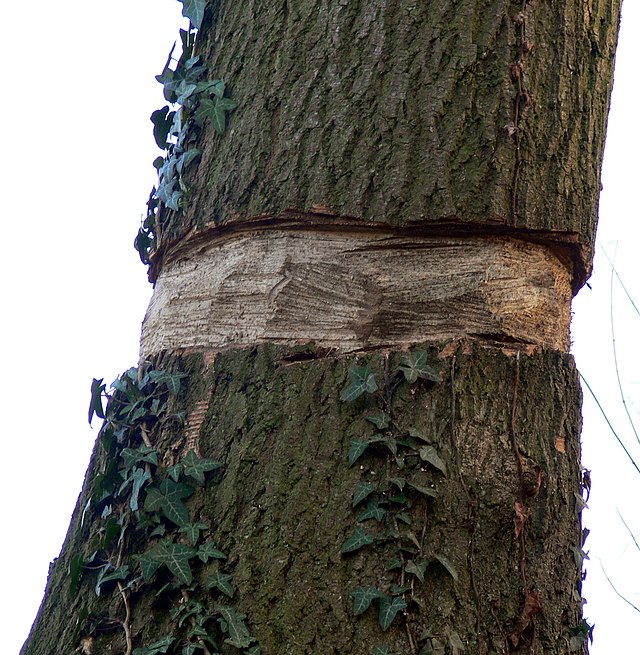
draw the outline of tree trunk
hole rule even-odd
[[[190,203],[180,212],[158,207],[149,274],[156,286],[143,328],[141,366],[112,395],[81,498],[23,655],[137,653],[369,654],[564,653],[585,651],[589,629],[581,618],[582,553],[579,382],[568,348],[570,300],[590,271],[602,155],[620,3],[400,0],[242,2],[208,2],[197,48],[238,106],[221,136],[206,124],[197,135],[201,158],[184,176]]]

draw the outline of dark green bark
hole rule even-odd
[[[446,475],[407,452],[403,469],[387,452],[370,450],[350,468],[346,459],[350,439],[371,436],[376,428],[365,418],[381,405],[376,395],[365,395],[352,404],[339,399],[350,360],[320,357],[296,363],[287,360],[290,349],[266,346],[221,354],[209,370],[197,355],[164,363],[191,371],[187,392],[173,409],[192,409],[202,399],[209,403],[199,436],[200,452],[223,463],[222,473],[189,502],[192,513],[211,525],[213,539],[228,556],[236,592],[232,603],[244,613],[265,654],[371,653],[376,644],[386,644],[396,653],[410,653],[408,632],[420,646],[454,653],[458,638],[468,653],[527,652],[535,633],[537,653],[567,653],[567,641],[580,619],[580,570],[574,551],[580,549],[579,503],[574,494],[579,485],[579,385],[571,357],[552,353],[522,356],[479,347],[439,359],[435,349],[430,350],[431,363],[441,371],[441,383],[400,383],[390,403],[396,437],[418,432],[431,442],[446,464]],[[99,615],[104,620],[93,645],[93,654],[123,652],[122,630],[102,634],[110,616],[123,618],[117,595],[95,599],[95,574],[86,571],[78,595],[71,595],[67,570],[72,554],[88,551],[98,520],[80,527],[78,520],[92,486],[91,473],[61,557],[54,565],[45,602],[23,655],[71,653]],[[436,491],[433,500],[414,493],[409,526],[395,519],[403,538],[343,556],[338,551],[363,508],[351,509],[352,491],[365,479],[383,490],[394,476]],[[157,598],[149,591],[132,599],[134,645],[149,644],[177,630],[167,614],[180,600],[176,591]],[[409,608],[383,633],[373,609],[355,619],[351,590],[371,584],[386,592],[403,579],[411,587]],[[387,570],[401,542],[405,560],[444,555],[454,568],[457,580],[437,561],[428,566],[422,583],[413,575]],[[525,528],[525,581],[521,572],[522,542],[514,537],[514,503],[523,502],[531,513]],[[526,594],[537,592],[542,613],[523,620]],[[394,528],[391,509],[385,522],[368,521],[358,524],[373,532]],[[385,355],[369,357],[378,381],[382,382]],[[518,475],[514,441],[524,461],[524,478]],[[411,533],[422,544],[423,554],[412,553]],[[217,602],[206,592],[200,595],[212,610]],[[390,355],[390,367],[393,371],[399,356]],[[539,469],[542,473],[540,489],[536,490]],[[200,582],[208,570],[201,566]]]

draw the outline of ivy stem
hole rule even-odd
[[[149,433],[146,427],[146,423],[141,424],[141,431],[142,439],[145,445],[149,448],[153,448],[153,446],[151,442],[149,437]]]
[[[129,601],[125,589],[120,581],[117,582],[118,589],[121,595],[125,609],[125,617],[122,622],[122,626],[125,634],[126,644],[126,650],[125,655],[131,655],[133,648],[131,630],[130,622],[131,614]]]

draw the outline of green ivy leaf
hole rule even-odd
[[[402,492],[405,486],[406,482],[405,478],[400,478],[392,477],[394,478],[389,478],[389,482],[393,485],[397,487]]]
[[[154,138],[158,147],[164,150],[170,146],[167,141],[174,118],[176,112],[170,111],[169,105],[166,105],[162,108],[154,111],[151,115],[150,119],[153,124],[153,132]]]
[[[409,482],[408,485],[413,489],[426,496],[434,498],[437,496],[437,492],[433,489]]]
[[[209,589],[216,588],[231,599],[234,593],[234,590],[231,584],[232,575],[224,574],[220,572],[217,572],[208,578],[206,584]]]
[[[137,554],[132,557],[139,563],[144,581],[148,583],[152,580],[153,576],[160,566],[161,563],[149,555],[143,554]]]
[[[135,467],[133,470],[130,479],[132,482],[132,488],[130,500],[130,507],[133,512],[138,512],[138,500],[139,494],[142,488],[147,481],[151,480],[151,474],[145,469]]]
[[[176,482],[178,482],[184,468],[181,463],[178,463],[166,469],[168,476]]]
[[[225,82],[222,80],[209,80],[202,82],[198,83],[196,93],[201,94],[212,94],[220,99],[224,97],[225,87]]]
[[[375,374],[372,372],[369,364],[362,367],[353,366],[348,369],[348,380],[340,395],[342,401],[352,402],[364,393],[374,393],[377,389],[377,383],[375,379]]]
[[[446,476],[446,465],[439,455],[436,450],[433,446],[424,446],[419,449],[419,454],[421,459],[426,462],[430,464],[439,470]]]
[[[353,465],[357,460],[367,449],[370,445],[370,442],[368,440],[356,439],[351,439],[349,443],[348,460],[349,466],[353,466]]]
[[[406,608],[406,603],[402,597],[398,596],[386,597],[379,601],[379,624],[384,632],[388,629],[398,613]]]
[[[79,584],[83,574],[84,566],[84,558],[81,554],[77,554],[71,559],[68,570],[70,581],[70,591],[73,596],[76,595],[79,588]]]
[[[200,521],[195,523],[189,523],[179,529],[179,532],[185,534],[187,538],[194,547],[197,543],[200,536],[200,532],[206,530],[208,526]]]
[[[124,565],[116,569],[111,571],[111,574],[106,572],[113,567],[107,564],[99,571],[95,587],[96,596],[100,596],[102,584],[109,581],[118,580],[124,580],[130,573],[129,565]]]
[[[91,426],[94,413],[98,418],[103,419],[105,418],[102,402],[102,394],[105,392],[106,386],[103,382],[104,378],[98,379],[93,378],[91,385],[91,396],[88,414],[88,421]]]
[[[385,509],[379,506],[379,502],[375,500],[370,500],[367,504],[365,509],[357,516],[356,521],[360,522],[372,519],[379,521],[383,520],[386,513]]]
[[[375,646],[373,652],[372,650],[372,655],[394,655],[392,651],[390,650],[388,646],[384,645],[379,645],[379,644]]]
[[[156,449],[144,445],[136,449],[128,448],[124,448],[120,454],[125,470],[129,470],[140,463],[148,463],[157,466],[158,462],[158,453]]]
[[[189,515],[186,507],[182,500],[192,495],[193,491],[192,487],[183,483],[177,482],[171,479],[163,479],[157,487],[152,487],[147,490],[144,506],[145,511],[152,513],[161,511],[168,519],[180,527],[185,526],[189,524]]]
[[[208,120],[212,122],[214,128],[220,134],[224,133],[226,126],[226,114],[236,108],[237,104],[233,101],[229,99],[215,97],[213,98],[205,98],[201,99],[194,116],[197,123],[201,124]]]
[[[200,29],[204,15],[206,0],[179,0],[183,3],[182,15],[189,19],[194,28]]]
[[[385,598],[385,594],[379,591],[376,587],[369,586],[367,587],[359,587],[354,589],[351,594],[354,598],[354,612],[355,616],[363,614],[370,606],[372,601],[375,599]]]
[[[412,561],[414,560],[409,560],[405,568],[406,572],[414,575],[421,581],[419,582],[424,582],[424,576],[428,565],[428,561],[424,560]]]
[[[198,553],[195,549],[182,544],[175,543],[167,539],[163,539],[152,547],[146,554],[151,558],[162,564],[166,565],[181,583],[188,585],[193,581],[193,575],[188,561]]]
[[[156,384],[166,386],[169,391],[172,395],[177,395],[180,390],[182,381],[188,377],[188,373],[169,373],[169,372],[157,369],[153,369],[148,372],[149,381],[150,381]]]
[[[343,554],[354,552],[364,547],[373,543],[374,537],[358,526],[356,526],[351,535],[342,545],[340,549],[340,553]]]
[[[209,559],[213,559],[226,560],[227,556],[221,551],[216,547],[216,545],[210,542],[206,542],[200,546],[197,553],[200,560],[204,563],[208,562]]]
[[[185,474],[191,477],[201,484],[205,483],[205,478],[204,473],[210,471],[216,470],[222,466],[221,464],[212,459],[202,458],[198,458],[194,451],[190,450],[182,460]]]
[[[238,648],[248,648],[255,640],[251,636],[244,622],[246,616],[233,608],[228,606],[218,606],[217,609],[222,618],[220,621],[223,631],[229,634],[229,638],[224,641]]]
[[[375,486],[367,481],[359,483],[354,492],[352,502],[352,507],[356,507],[359,503],[366,499],[369,495],[375,491]]]
[[[441,554],[436,554],[435,558],[448,572],[456,583],[458,580],[458,575],[453,565],[447,557]]]
[[[420,378],[433,382],[440,382],[441,378],[437,371],[427,364],[427,360],[428,354],[424,351],[414,351],[404,356],[399,369],[404,375],[406,380],[411,384],[415,383]]]
[[[160,653],[167,653],[168,649],[175,640],[174,636],[168,636],[146,647],[139,647],[133,650],[133,655],[156,655]]]
[[[391,419],[389,415],[382,411],[380,411],[375,414],[367,416],[366,419],[367,420],[375,425],[378,429],[383,430],[389,427]]]

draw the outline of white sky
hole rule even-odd
[[[108,383],[137,360],[140,325],[152,289],[132,245],[155,175],[151,163],[157,154],[148,116],[165,102],[154,78],[162,69],[181,22],[181,5],[174,0],[112,0],[107,3],[32,0],[28,3],[1,3],[0,36],[5,55],[4,83],[0,92],[5,154],[0,164],[4,248],[0,263],[4,353],[0,384],[0,435],[2,439],[0,486],[2,537],[0,544],[0,630],[3,654],[18,654],[42,598],[49,562],[58,555],[84,475],[96,434],[86,422],[91,377],[104,377]],[[586,545],[591,554],[587,613],[596,626],[592,655],[628,652],[637,645],[634,628],[640,616],[618,598],[601,574],[600,561],[621,591],[640,607],[640,556],[615,512],[619,508],[628,524],[640,533],[640,515],[636,500],[640,482],[587,396],[585,403],[585,465],[592,470],[594,486],[585,523],[592,531]],[[640,4],[626,0],[603,176],[600,240],[611,254],[618,240],[616,264],[637,305],[640,301],[637,258],[640,218],[635,192],[640,179],[640,143],[635,116],[640,103],[636,65],[640,60]],[[620,407],[611,354],[609,272],[606,260],[598,254],[591,292],[586,288],[575,302],[574,349],[581,369],[630,446],[634,440]],[[634,339],[640,323],[618,288],[613,299],[620,370],[629,396],[636,403],[630,409],[640,425],[640,359]],[[640,445],[636,443],[635,453],[640,464]]]

